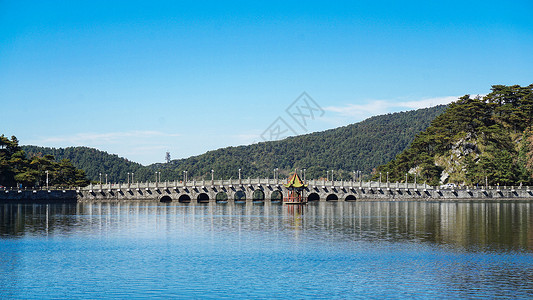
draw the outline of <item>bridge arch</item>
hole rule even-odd
[[[178,201],[181,203],[187,203],[191,202],[191,199],[189,195],[184,194],[182,195],[178,198]]]
[[[252,200],[256,201],[260,201],[265,199],[265,195],[263,191],[261,189],[257,189],[256,191],[255,189],[252,195]]]
[[[308,201],[318,201],[320,200],[320,196],[316,193],[310,193],[307,198],[308,198]]]
[[[271,201],[281,201],[283,199],[283,195],[281,191],[277,190],[276,190],[272,192],[271,197]]]
[[[217,202],[222,201],[226,201],[228,200],[228,196],[226,192],[218,192],[215,197],[215,199]]]
[[[242,201],[246,200],[246,194],[242,191],[241,190],[237,191],[234,195],[234,200],[237,201]]]
[[[356,197],[353,195],[348,195],[347,197],[346,195],[345,201],[356,201]]]
[[[172,202],[172,198],[170,196],[166,195],[164,197],[163,195],[160,199],[160,203],[161,202],[167,203]]]
[[[204,193],[200,193],[197,197],[197,202],[202,203],[209,202],[209,198],[208,194]]]
[[[329,194],[326,199],[326,201],[337,201],[339,200],[337,195],[335,194]]]

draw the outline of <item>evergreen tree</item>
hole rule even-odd
[[[0,137],[0,186],[13,187],[18,184],[24,186],[30,187],[37,186],[43,186],[46,179],[46,172],[48,171],[51,186],[86,186],[89,182],[86,178],[84,171],[78,170],[66,159],[56,162],[53,155],[43,155],[37,154],[28,159],[25,152],[18,144],[18,140],[14,136],[10,140],[2,135]]]
[[[456,183],[472,185],[483,184],[487,179],[489,184],[517,185],[521,183],[533,184],[533,153],[530,136],[533,114],[533,84],[526,87],[494,85],[491,93],[483,98],[472,98],[467,94],[448,106],[445,113],[437,117],[425,131],[417,135],[411,146],[390,162],[377,168],[381,172],[389,172],[392,180],[401,180],[406,172],[417,172],[423,179],[435,185],[439,183],[443,174],[450,180],[459,181]]]

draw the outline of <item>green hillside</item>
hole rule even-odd
[[[406,148],[418,133],[426,128],[432,120],[444,111],[445,106],[435,107],[372,117],[364,121],[335,129],[287,138],[283,140],[266,142],[245,146],[223,148],[185,159],[175,160],[167,164],[155,164],[148,167],[153,171],[162,171],[165,177],[176,178],[181,178],[183,170],[187,170],[190,178],[210,178],[212,168],[215,172],[215,178],[238,178],[238,168],[242,169],[242,177],[272,177],[274,168],[280,168],[280,176],[286,176],[296,168],[306,169],[307,178],[317,178],[326,177],[327,170],[334,170],[335,178],[351,179],[354,170],[360,170],[368,174],[377,166],[389,161]]]
[[[486,181],[491,185],[506,185],[533,184],[533,84],[525,87],[497,85],[492,87],[492,92],[483,98],[472,98],[467,94],[447,107],[446,112],[435,119],[428,128],[417,136],[410,147],[397,156],[394,160],[378,168],[378,172],[389,172],[392,180],[405,180],[405,174],[409,173],[410,181],[417,174],[420,182],[425,181],[434,185],[448,182],[469,185],[484,185]]]
[[[238,178],[238,168],[242,169],[242,177],[273,177],[273,168],[278,168],[281,176],[286,176],[296,168],[305,169],[308,178],[325,178],[327,170],[334,170],[335,179],[351,179],[354,170],[360,170],[367,175],[377,166],[388,162],[407,147],[417,134],[429,126],[430,122],[445,110],[445,105],[430,108],[395,113],[372,117],[361,122],[338,128],[284,139],[279,141],[271,141],[245,146],[223,148],[200,155],[174,161],[164,164],[154,164],[146,167],[106,152],[86,147],[50,148],[31,146],[22,147],[31,156],[38,154],[48,154],[60,159],[68,159],[77,167],[83,169],[91,180],[99,180],[99,173],[108,174],[110,180],[127,181],[127,172],[135,172],[135,180],[153,180],[155,171],[162,172],[161,180],[173,180],[182,179],[184,169],[188,171],[189,179],[210,178],[211,170],[215,170],[215,178]]]

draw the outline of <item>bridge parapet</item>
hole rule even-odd
[[[152,189],[159,188],[182,187],[207,187],[216,186],[221,187],[259,185],[278,185],[280,186],[284,184],[284,181],[272,179],[247,179],[245,180],[210,180],[190,181],[186,182],[178,181],[150,182],[122,183],[92,184],[86,187],[80,187],[76,190],[98,190],[121,189],[144,189],[148,188]],[[533,188],[529,186],[463,186],[443,188],[436,187],[425,184],[415,183],[384,182],[366,181],[365,182],[343,181],[310,180],[305,183],[310,187],[328,187],[373,188],[382,189],[386,188],[393,189],[404,189],[449,190],[507,190],[530,190]],[[4,190],[8,189],[15,190],[18,188],[3,188]]]
[[[282,186],[285,182],[281,180],[271,179],[232,179],[228,180],[195,180],[186,182],[178,181],[150,182],[120,183],[92,184],[83,188],[78,188],[78,190],[99,190],[122,189],[149,189],[178,187],[211,187],[215,186],[220,187],[248,186],[252,185],[257,186]],[[337,181],[315,180],[310,180],[305,183],[310,187],[339,187],[360,188],[395,189],[438,189],[426,184],[381,182],[367,181]],[[494,187],[489,188],[494,189]]]
[[[209,201],[278,201],[288,194],[283,181],[272,179],[253,179],[237,180],[207,180],[185,182],[177,181],[94,184],[81,188],[60,189],[59,191],[26,188],[22,189],[0,187],[0,201],[12,200],[59,199],[69,199],[76,198],[82,201],[107,200],[155,200],[204,202]],[[500,199],[533,200],[533,188],[529,186],[491,186],[485,187],[471,186],[455,187],[450,185],[446,188],[432,187],[425,184],[378,182],[309,180],[306,195],[309,200],[332,201],[340,200],[349,201],[364,200],[407,201],[411,200],[438,201]]]
[[[148,189],[171,188],[181,188],[186,187],[191,188],[202,187],[221,187],[257,186],[282,186],[285,182],[282,180],[256,178],[258,179],[244,179],[240,180],[236,179],[224,180],[195,180],[186,182],[178,181],[146,182],[122,183],[92,184],[86,187],[81,187],[77,188],[78,191],[97,190],[130,189]],[[418,183],[383,182],[373,181],[337,181],[315,180],[309,180],[305,182],[309,188],[324,188],[328,187],[351,188],[383,189],[424,190],[489,190],[493,191],[504,190],[532,190],[531,186],[463,186],[442,188]]]
[[[283,181],[272,179],[255,179],[231,180],[207,180],[183,182],[179,181],[168,182],[120,183],[99,184],[77,189],[78,199],[83,200],[131,200],[136,199],[168,201],[180,200],[196,202],[209,201],[242,201],[246,200],[255,201],[278,201],[288,194]],[[445,188],[433,187],[425,184],[378,182],[308,180],[306,194],[309,199],[327,201],[344,200],[348,201],[363,200],[436,200],[440,201],[468,199],[533,199],[533,192],[531,188],[526,186],[512,187],[501,187],[497,186],[483,187],[461,187]]]

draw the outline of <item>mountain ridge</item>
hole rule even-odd
[[[65,158],[70,159],[75,166],[84,170],[90,179],[99,180],[99,174],[108,174],[109,178],[116,181],[126,181],[129,173],[135,173],[135,180],[155,180],[154,172],[161,172],[161,180],[177,180],[182,178],[183,171],[187,170],[189,179],[211,178],[211,169],[215,171],[215,178],[237,178],[239,168],[243,177],[271,177],[274,168],[280,169],[280,176],[286,176],[296,168],[307,170],[307,178],[316,178],[325,177],[329,170],[334,170],[335,179],[348,179],[353,177],[352,171],[358,170],[368,174],[376,167],[392,159],[409,145],[417,133],[425,129],[435,117],[441,114],[447,106],[441,105],[415,110],[391,113],[371,117],[359,122],[328,130],[290,137],[282,140],[264,142],[243,146],[232,146],[208,151],[202,154],[172,161],[168,163],[157,163],[146,166],[133,162],[114,154],[92,148],[83,147],[52,148],[33,146],[22,146],[30,154],[51,154],[60,159]]]

